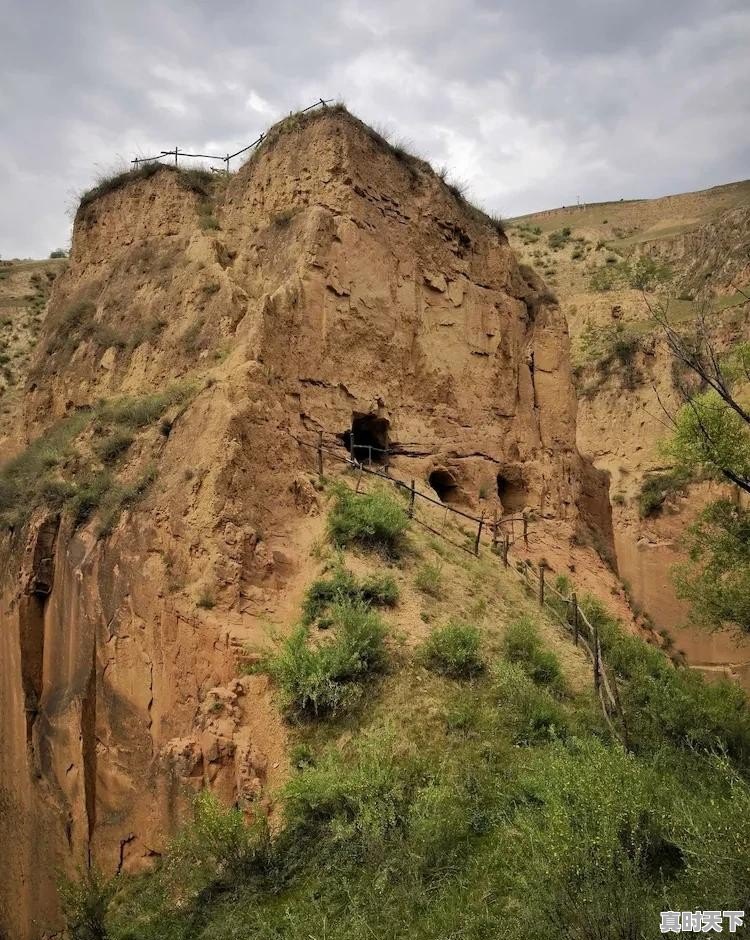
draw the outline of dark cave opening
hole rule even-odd
[[[443,469],[435,469],[429,474],[428,481],[430,487],[434,490],[441,502],[448,503],[456,503],[461,502],[461,493],[455,477],[447,470]]]
[[[371,414],[364,414],[355,412],[352,416],[352,428],[342,434],[341,438],[353,458],[361,462],[367,462],[386,465],[389,442],[389,421],[385,418]]]
[[[528,500],[528,494],[522,478],[520,472],[510,470],[497,474],[497,493],[505,512],[520,511],[526,507]]]

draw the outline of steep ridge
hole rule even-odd
[[[2,853],[0,903],[3,924],[15,937],[36,937],[58,923],[55,872],[93,859],[107,871],[134,871],[149,863],[182,817],[190,792],[208,785],[227,802],[270,804],[269,793],[286,772],[285,731],[262,676],[235,678],[244,647],[288,626],[304,585],[310,549],[323,527],[309,457],[294,438],[323,439],[343,449],[352,432],[360,443],[387,443],[392,474],[428,482],[437,470],[467,506],[502,511],[528,506],[536,514],[539,545],[569,560],[572,541],[612,539],[606,474],[595,471],[576,450],[576,410],[565,318],[540,278],[518,262],[499,226],[466,205],[424,163],[395,152],[343,109],[330,109],[284,121],[233,178],[153,167],[99,188],[77,213],[69,266],[57,282],[25,390],[21,447],[35,441],[11,472],[12,498],[0,547],[3,574],[0,607],[0,838],[14,850]],[[605,569],[591,551],[585,557],[590,573]]]

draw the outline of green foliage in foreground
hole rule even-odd
[[[244,832],[236,810],[221,810],[211,797],[201,796],[194,819],[182,832],[155,873],[121,881],[106,918],[110,940],[217,940],[226,938],[359,940],[363,936],[396,938],[501,937],[511,940],[627,940],[657,936],[660,910],[693,910],[705,896],[714,908],[743,909],[750,872],[750,787],[726,758],[683,752],[664,741],[652,759],[630,754],[608,740],[590,700],[555,700],[514,663],[460,688],[437,676],[421,695],[439,712],[425,737],[427,716],[401,726],[365,732],[354,746],[326,748],[291,779],[282,795],[283,827],[271,840],[262,824]],[[531,723],[528,704],[536,700],[539,719],[544,695],[557,713],[555,721]]]
[[[359,495],[343,486],[334,489],[334,503],[328,522],[329,534],[334,544],[340,547],[355,545],[379,551],[391,557],[398,556],[402,549],[409,519],[402,505],[385,491],[379,491]]]
[[[331,608],[332,635],[326,636],[316,645],[311,644],[306,626],[299,626],[283,643],[275,654],[267,658],[263,666],[279,687],[283,706],[288,714],[299,717],[337,714],[350,708],[358,702],[363,692],[362,682],[374,672],[381,670],[385,664],[385,627],[379,615],[362,601],[336,601]]]
[[[694,620],[715,629],[731,626],[750,634],[750,512],[724,499],[710,504],[689,529],[687,540],[689,561],[676,569],[677,595],[691,602],[691,614]]]

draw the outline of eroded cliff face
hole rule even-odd
[[[3,536],[0,614],[0,920],[13,937],[35,937],[60,925],[54,886],[57,870],[94,860],[106,871],[135,870],[148,863],[183,816],[191,791],[207,785],[251,813],[258,803],[272,809],[271,792],[287,771],[284,729],[263,676],[236,678],[243,649],[292,624],[305,583],[310,547],[322,531],[319,495],[309,481],[315,455],[296,442],[318,438],[343,450],[354,419],[375,428],[390,450],[390,473],[427,482],[435,469],[448,473],[466,505],[535,510],[564,540],[583,524],[581,511],[605,530],[609,522],[606,480],[584,464],[576,451],[576,414],[565,321],[540,279],[518,264],[504,236],[473,214],[419,161],[400,161],[347,113],[329,112],[305,122],[287,122],[234,178],[216,181],[210,192],[166,169],[103,195],[78,212],[69,269],[59,278],[26,390],[23,426],[27,441],[98,401],[183,386],[191,390],[153,426],[141,426],[118,474],[134,481],[147,465],[154,483],[104,532],[96,517],[76,526],[69,513],[37,509],[28,523]],[[84,451],[97,445],[94,418],[78,434]]]

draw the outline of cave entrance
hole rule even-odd
[[[386,418],[371,414],[354,413],[352,414],[352,424],[351,429],[342,435],[342,440],[353,458],[361,462],[367,462],[386,465],[389,442],[389,422]]]
[[[454,476],[447,469],[435,469],[429,474],[428,481],[430,487],[434,490],[441,502],[446,503],[457,503],[461,501],[461,493],[457,482]]]
[[[497,494],[499,498],[504,512],[513,512],[522,510],[526,507],[528,500],[528,493],[520,472],[516,470],[507,470],[497,474]]]

